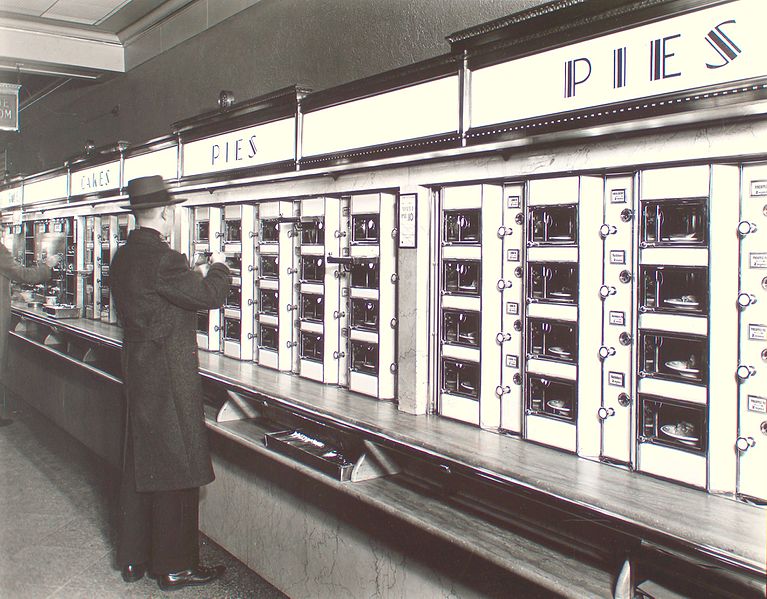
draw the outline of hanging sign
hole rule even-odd
[[[257,166],[295,159],[295,117],[288,118],[187,143],[183,147],[183,176],[187,176]]]
[[[0,130],[13,131],[19,131],[19,95],[20,85],[4,83],[0,83]]]
[[[0,191],[0,209],[11,207],[21,203],[22,193],[21,187],[13,187],[15,188],[10,188]]]
[[[737,0],[532,55],[471,71],[471,126],[477,127],[543,117],[635,100],[767,76],[767,38],[763,30],[764,0]]]

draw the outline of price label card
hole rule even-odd
[[[520,257],[520,253],[518,249],[511,249],[507,250],[507,261],[512,262],[519,262]]]
[[[749,395],[747,401],[747,407],[748,411],[765,414],[767,412],[767,398],[761,397],[759,396]]]
[[[505,359],[505,363],[507,367],[514,368],[518,368],[519,362],[519,357],[515,355],[506,355]]]
[[[624,373],[616,372],[608,372],[608,384],[612,386],[624,387],[624,382],[625,378]]]
[[[506,314],[513,315],[518,315],[519,313],[519,303],[513,302],[507,302],[506,305]]]
[[[610,264],[624,265],[626,261],[626,255],[625,251],[621,250],[611,250],[609,256],[610,260]]]
[[[507,199],[507,208],[512,209],[516,209],[520,208],[521,204],[519,196],[509,196]]]
[[[749,264],[750,268],[759,269],[763,269],[767,268],[767,253],[762,252],[756,253],[753,252],[749,254]]]
[[[767,340],[767,326],[758,324],[748,324],[748,336],[750,340],[764,341]]]
[[[626,203],[626,189],[616,189],[611,191],[611,203],[615,204],[622,203]]]
[[[767,181],[763,180],[755,180],[757,181],[752,181],[750,186],[751,190],[750,196],[754,197],[763,196],[767,196]]]
[[[417,205],[417,198],[416,194],[401,194],[399,201],[399,248],[415,248],[417,244],[417,233],[416,229],[417,219],[417,215],[416,211]]]
[[[620,311],[609,311],[609,321],[610,325],[625,326],[625,313]]]

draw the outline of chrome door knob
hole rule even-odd
[[[333,317],[334,319],[338,319],[346,316],[345,312],[336,310],[333,313]]]
[[[739,222],[737,226],[737,232],[739,237],[743,238],[752,233],[757,232],[757,224],[744,220]]]
[[[495,392],[498,397],[502,397],[505,394],[507,394],[511,392],[511,387],[507,385],[498,385],[495,390]]]
[[[738,451],[743,452],[747,451],[749,448],[754,447],[756,443],[754,438],[749,436],[750,437],[738,437],[736,441],[735,446]]]
[[[599,234],[602,239],[605,239],[608,235],[617,233],[617,229],[614,225],[602,224],[599,229]]]
[[[615,287],[612,286],[602,285],[599,290],[599,294],[602,299],[605,299],[611,295],[615,295],[617,291]]]
[[[509,236],[513,234],[513,229],[510,227],[504,226],[500,226],[497,231],[498,238],[502,238],[506,236]]]
[[[599,358],[604,361],[608,357],[614,355],[616,352],[615,347],[601,346],[598,351]]]
[[[295,304],[287,304],[286,306],[286,310],[289,312],[291,312],[298,309],[298,306]]]
[[[503,343],[504,341],[508,341],[512,339],[512,337],[511,333],[499,332],[496,336],[496,340],[499,345]]]
[[[753,304],[757,303],[757,299],[754,295],[744,292],[740,292],[737,298],[737,303],[738,307],[742,310]]]
[[[502,280],[502,279],[497,281],[497,289],[500,291],[505,290],[503,289],[511,288],[513,284],[512,281],[508,280]]]
[[[341,352],[335,351],[333,353],[333,358],[337,360],[338,359],[345,357],[345,352]]]
[[[739,365],[736,371],[736,376],[741,383],[745,381],[752,376],[756,375],[756,370],[753,366],[747,365]]]
[[[604,408],[606,407],[599,407],[597,414],[600,420],[605,420],[610,417],[615,415],[615,410],[611,407]]]
[[[289,350],[290,349],[298,345],[298,343],[294,341],[288,341],[286,342],[286,346]]]

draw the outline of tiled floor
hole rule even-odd
[[[127,597],[218,598],[286,598],[283,594],[201,534],[201,560],[208,564],[223,563],[228,567],[224,578],[209,585],[176,590],[168,594],[161,592],[154,581],[147,577],[133,584],[126,584],[113,566],[113,544],[110,506],[114,485],[110,471],[84,447],[30,408],[21,405],[15,407],[12,424],[0,427],[0,598],[27,599],[60,598],[106,599]]]

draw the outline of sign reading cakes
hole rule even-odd
[[[692,90],[767,76],[767,37],[763,32],[764,0],[735,0],[674,17],[475,70],[472,74],[471,107],[472,128],[537,118],[557,123],[555,115],[618,103],[637,101],[637,107],[653,106],[651,97],[688,92],[696,99]]]
[[[183,147],[183,176],[188,176],[258,166],[295,159],[295,117],[283,119],[187,143]]]
[[[116,161],[105,164],[80,171],[73,172],[71,176],[71,195],[73,196],[97,193],[111,190],[119,188],[120,176],[120,161]]]
[[[19,93],[20,85],[4,83],[0,83],[0,130],[13,131],[19,131]]]

